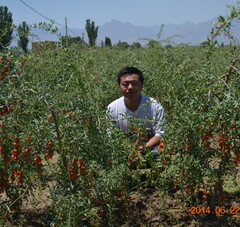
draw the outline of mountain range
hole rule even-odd
[[[185,44],[192,45],[198,45],[207,40],[213,27],[213,23],[217,21],[217,18],[213,18],[213,19],[203,22],[195,24],[191,22],[187,22],[180,24],[167,24],[163,25],[143,26],[136,26],[131,24],[127,22],[121,22],[116,20],[112,20],[104,24],[98,28],[97,45],[100,45],[103,40],[104,42],[106,37],[110,38],[113,45],[117,44],[119,42],[126,42],[131,45],[134,42],[138,42],[143,45],[147,43],[149,39],[156,40],[160,40],[164,41],[168,40],[171,45]],[[51,34],[39,29],[32,30],[33,35],[30,42],[37,41],[58,41],[60,36],[59,35],[66,35],[66,29],[63,27],[58,30],[58,35],[55,34]],[[85,29],[81,29],[67,28],[67,34],[70,36],[74,37],[78,36],[82,38],[88,43],[88,38]],[[232,28],[232,32],[236,37],[240,37],[240,24],[236,23]],[[220,41],[225,43],[228,41],[222,37]],[[161,32],[160,37],[158,37],[160,30]]]

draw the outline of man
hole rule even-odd
[[[136,68],[132,67],[127,67],[119,71],[117,75],[117,79],[122,97],[114,101],[108,105],[107,109],[107,113],[110,118],[114,120],[119,127],[124,131],[128,131],[130,127],[132,122],[137,121],[141,126],[146,128],[149,132],[149,136],[146,142],[145,147],[151,149],[154,158],[158,157],[157,150],[157,146],[159,145],[161,138],[165,132],[165,121],[164,110],[161,105],[157,101],[150,97],[145,96],[141,94],[143,86],[144,77],[142,72]],[[142,147],[139,147],[140,150]]]

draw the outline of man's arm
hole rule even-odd
[[[146,148],[152,149],[160,144],[160,141],[162,137],[165,132],[165,119],[164,110],[161,105],[157,103],[157,105],[155,102],[154,110],[153,121],[154,119],[154,124],[153,128],[155,135],[149,139],[149,140],[145,145]]]
[[[146,148],[150,148],[151,149],[158,145],[159,145],[160,141],[160,137],[156,136],[153,136],[146,144]]]
[[[153,117],[154,121],[155,122],[153,127],[154,133],[155,135],[146,143],[146,147],[149,148],[153,148],[159,145],[160,141],[162,137],[165,133],[166,129],[165,120],[165,116],[163,107],[158,103],[159,104],[156,104],[154,113]]]

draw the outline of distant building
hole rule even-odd
[[[40,53],[41,51],[50,49],[52,50],[57,48],[57,43],[53,41],[45,41],[43,42],[32,42],[32,51],[35,53]]]

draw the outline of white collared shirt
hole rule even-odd
[[[161,137],[165,132],[165,119],[164,110],[160,103],[159,103],[153,98],[147,96],[141,95],[141,101],[139,106],[137,110],[133,112],[127,108],[124,101],[124,97],[121,97],[108,105],[107,110],[107,115],[109,119],[115,121],[123,131],[127,131],[131,125],[131,121],[137,122],[137,124],[142,126],[149,130],[150,130],[151,136],[156,136]]]

